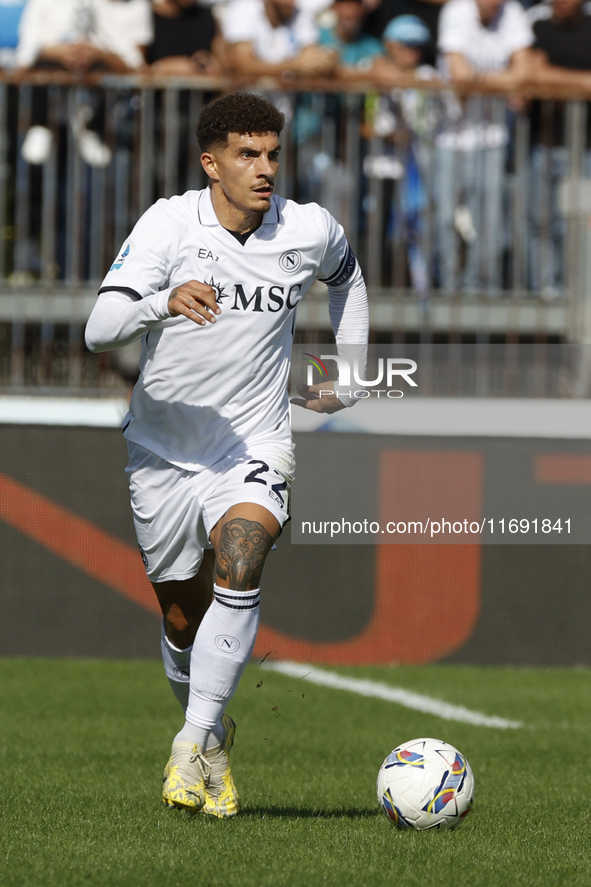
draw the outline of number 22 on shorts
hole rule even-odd
[[[258,476],[271,471],[268,464],[262,460],[250,460],[248,464],[260,466],[249,473],[244,479],[244,483],[259,483],[270,487],[269,494],[271,497],[277,499],[280,503],[281,507],[284,507],[285,503],[284,497],[281,492],[287,489],[287,481],[284,480],[274,484],[269,484],[268,481]],[[281,477],[278,471],[274,468],[273,473]]]

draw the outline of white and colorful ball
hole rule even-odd
[[[377,795],[381,807],[399,829],[413,828],[418,830],[435,829],[449,829],[456,826],[465,818],[472,808],[474,796],[474,777],[467,759],[449,743],[431,738],[420,738],[403,743],[394,749],[383,762],[377,777]]]

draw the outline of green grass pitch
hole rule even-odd
[[[290,887],[392,885],[469,885],[538,886],[591,885],[590,762],[591,683],[589,671],[450,667],[339,669],[342,673],[380,680],[493,715],[525,721],[523,729],[501,730],[450,722],[390,703],[316,686],[250,666],[230,707],[238,728],[232,764],[244,808],[237,820],[217,821],[164,809],[158,796],[171,739],[183,719],[157,662],[0,659],[0,885],[31,887],[193,887]],[[399,741],[431,735],[454,743],[471,761],[476,781],[476,808],[459,829],[451,832],[398,832],[377,808],[375,778],[383,758]]]

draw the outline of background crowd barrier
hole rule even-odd
[[[585,101],[527,100],[513,111],[505,98],[474,95],[459,98],[452,91],[427,86],[423,89],[395,90],[390,93],[263,90],[287,116],[277,193],[302,201],[317,200],[343,223],[369,285],[372,335],[376,341],[588,341],[591,331],[591,277],[590,258],[591,169]],[[201,107],[225,85],[201,80],[164,82],[103,75],[91,85],[38,75],[35,81],[0,81],[0,389],[11,392],[47,386],[70,392],[121,388],[121,377],[110,356],[92,357],[83,349],[82,334],[98,285],[136,219],[156,199],[206,185],[194,131]],[[318,284],[298,308],[299,341],[325,341],[330,329],[325,289]],[[43,125],[53,134],[49,150],[40,164],[27,163],[21,151],[30,127]],[[88,165],[80,150],[81,134],[92,131],[106,147],[99,165]]]

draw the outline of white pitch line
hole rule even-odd
[[[260,667],[315,684],[352,692],[365,696],[379,698],[402,705],[406,707],[446,719],[467,723],[474,725],[507,729],[519,728],[523,726],[522,722],[508,720],[500,717],[490,716],[459,706],[450,704],[435,698],[423,695],[375,681],[347,677],[328,671],[299,663],[284,661],[265,661]]]

